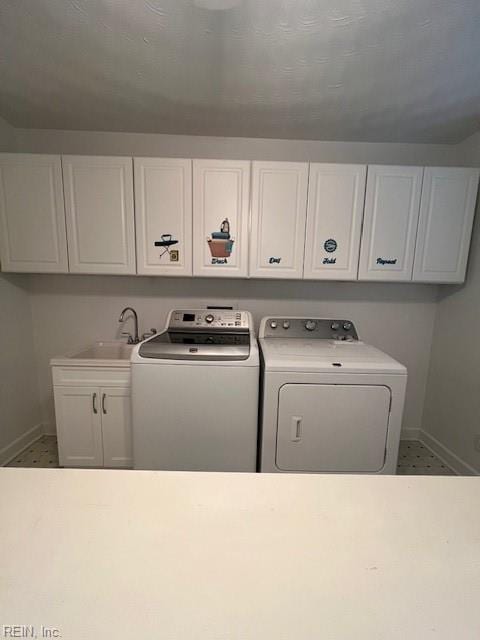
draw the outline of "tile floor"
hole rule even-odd
[[[400,444],[397,468],[397,474],[402,475],[457,475],[454,471],[446,465],[427,447],[421,441],[415,440],[402,440]]]
[[[5,466],[14,467],[26,467],[59,468],[57,440],[56,436],[49,436],[45,435],[24,450],[19,454],[9,463]]]
[[[397,474],[402,475],[456,475],[454,471],[447,466],[428,449],[422,442],[415,440],[402,440],[400,445]],[[56,436],[42,436],[41,438],[14,458],[7,466],[16,467],[46,467],[59,468],[57,441]]]

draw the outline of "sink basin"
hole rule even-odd
[[[104,360],[129,360],[132,352],[133,345],[129,345],[124,343],[113,343],[101,342],[77,353],[73,354],[69,357],[75,359]]]
[[[53,358],[50,362],[53,365],[72,366],[70,365],[81,366],[118,366],[130,366],[130,358],[133,346],[119,341],[114,341],[110,342],[98,342],[60,357]]]

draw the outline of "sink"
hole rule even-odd
[[[99,342],[86,349],[70,355],[70,358],[76,359],[103,360],[129,360],[132,352],[133,345],[129,345],[124,343],[104,342]]]
[[[130,366],[130,358],[133,346],[119,341],[114,341],[108,342],[102,341],[72,352],[60,357],[53,358],[50,363],[53,365],[58,365],[93,366],[101,364],[101,366]]]

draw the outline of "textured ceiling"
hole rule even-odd
[[[228,11],[208,11],[197,7],[191,0],[0,0],[0,114],[13,125],[23,127],[334,140],[458,142],[480,127],[480,0],[245,0]]]

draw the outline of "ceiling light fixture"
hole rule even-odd
[[[199,8],[204,9],[215,11],[222,10],[226,10],[231,9],[240,4],[243,0],[193,0],[195,5]]]

